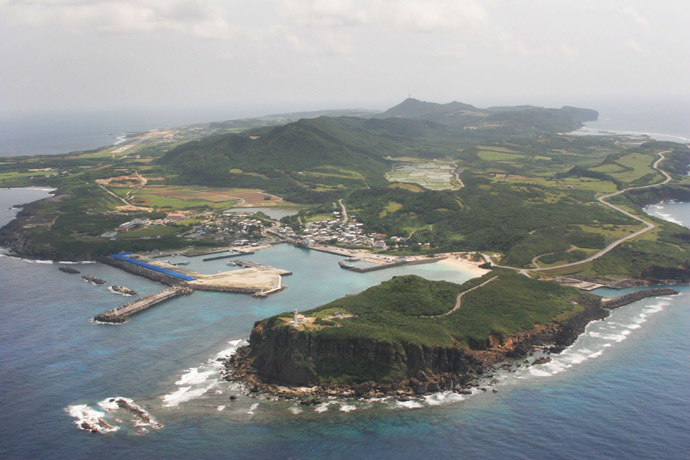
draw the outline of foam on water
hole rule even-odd
[[[185,386],[172,393],[164,395],[162,398],[164,407],[175,407],[182,403],[198,398],[214,387],[218,383],[214,382],[207,386],[192,389],[192,386]]]
[[[255,404],[252,404],[249,410],[248,412],[247,410],[247,414],[252,415],[256,414],[255,413],[254,411],[259,407],[259,404],[257,403],[253,403]]]
[[[205,383],[207,379],[211,376],[216,373],[214,370],[211,370],[203,372],[199,372],[197,368],[190,368],[187,373],[183,374],[179,380],[174,383],[179,386],[188,385],[197,385]]]
[[[353,405],[341,404],[339,410],[342,412],[350,412],[356,410],[356,406]]]
[[[300,407],[294,406],[292,406],[287,409],[292,413],[292,414],[297,415],[301,414],[303,411]]]
[[[246,340],[240,339],[227,342],[231,346],[217,353],[214,358],[210,358],[204,363],[196,367],[188,368],[175,383],[178,389],[162,397],[164,407],[175,407],[182,403],[187,402],[202,396],[221,383],[221,376],[220,371],[224,366],[222,360],[226,359],[234,354],[239,347],[249,345]],[[222,390],[219,389],[215,391],[216,396],[222,394]]]
[[[650,315],[662,311],[664,307],[670,304],[671,299],[663,300],[658,298],[654,304],[644,306],[640,312],[631,319],[625,320],[602,320],[591,323],[586,327],[585,331],[574,343],[559,354],[551,355],[551,361],[547,363],[536,365],[529,368],[527,374],[534,377],[548,377],[559,373],[587,360],[600,357],[607,348],[626,339],[646,321]],[[618,310],[612,314],[619,317],[625,315],[625,310]]]
[[[406,401],[396,401],[395,407],[400,408],[412,409],[421,408],[425,406],[419,401],[415,400],[414,400],[410,400]]]
[[[331,405],[337,404],[337,402],[335,401],[329,401],[316,406],[317,407],[313,410],[318,413],[322,413],[328,411],[328,407]]]
[[[75,418],[74,424],[81,430],[102,433],[114,432],[119,430],[118,426],[109,423],[105,420],[106,414],[103,412],[96,410],[85,404],[79,405],[71,405],[64,409],[71,417]]]

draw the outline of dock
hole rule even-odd
[[[342,260],[338,262],[338,263],[341,268],[359,273],[365,273],[384,269],[409,265],[418,265],[435,263],[445,259],[445,257],[436,257],[434,258],[419,259],[413,260],[408,260],[399,262],[395,262],[371,266],[362,268],[353,266]]]
[[[119,307],[114,308],[98,315],[94,317],[94,321],[110,323],[124,323],[130,316],[162,302],[178,296],[191,294],[194,291],[189,287],[178,285],[164,290],[160,292],[129,302]]]
[[[203,258],[202,261],[204,262],[223,259],[230,258],[238,257],[238,256],[254,254],[254,251],[242,252],[240,252],[236,251],[235,253],[218,256]]]

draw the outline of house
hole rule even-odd
[[[183,213],[177,212],[171,212],[166,215],[166,219],[171,222],[175,222],[180,221],[185,219],[186,217]]]
[[[130,231],[137,226],[136,225],[136,224],[132,222],[127,222],[120,224],[118,227],[118,231],[121,232],[126,232]]]

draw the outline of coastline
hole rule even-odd
[[[571,346],[581,337],[590,323],[607,318],[610,311],[650,297],[660,297],[680,294],[676,290],[669,288],[646,289],[607,299],[601,297],[583,311],[563,320],[558,320],[494,341],[486,349],[455,350],[454,359],[465,360],[465,372],[440,372],[420,371],[413,377],[397,382],[379,382],[371,381],[348,384],[319,383],[307,386],[293,386],[272,382],[264,382],[252,366],[251,347],[252,339],[257,340],[254,329],[249,345],[241,347],[232,356],[218,360],[225,366],[221,374],[225,380],[243,385],[245,395],[252,397],[267,397],[274,400],[299,400],[300,404],[307,406],[321,404],[325,398],[376,400],[382,398],[393,398],[401,402],[441,393],[453,393],[461,395],[469,395],[476,391],[488,391],[496,381],[493,374],[501,370],[512,372],[521,367],[526,368],[547,363]],[[420,350],[424,360],[439,353],[450,360],[451,350],[431,346]],[[401,345],[409,351],[413,349],[407,344]]]

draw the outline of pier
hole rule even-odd
[[[373,271],[396,267],[408,265],[417,265],[428,264],[438,262],[445,259],[445,257],[437,257],[435,258],[409,260],[398,262],[389,263],[367,267],[362,268],[353,266],[342,260],[338,262],[339,266],[344,269],[360,273],[365,273]]]
[[[178,296],[191,294],[194,291],[189,287],[178,285],[148,296],[129,302],[119,307],[114,308],[98,315],[94,317],[95,321],[111,323],[123,323],[132,315],[142,311],[150,307],[170,299]]]
[[[204,262],[223,259],[236,257],[244,255],[247,255],[254,254],[254,251],[250,251],[244,252],[235,251],[235,252],[231,254],[227,254],[219,256],[204,258],[201,260]]]

